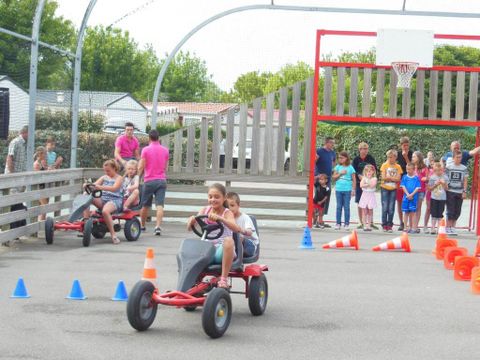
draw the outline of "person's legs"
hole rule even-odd
[[[447,191],[447,199],[446,203],[447,211],[447,229],[451,229],[453,222],[453,218],[455,211],[455,196],[453,192]]]
[[[358,208],[361,209],[363,221],[363,225],[364,229],[365,229],[369,228],[368,209],[366,208]]]
[[[344,192],[344,203],[345,221],[345,226],[348,226],[350,222],[350,210],[351,192],[346,191],[348,192]]]
[[[324,225],[323,216],[323,211],[324,211],[323,207],[322,207],[318,209],[318,223],[321,227],[322,226]]]
[[[116,206],[113,202],[109,201],[103,206],[102,213],[105,223],[111,235],[112,240],[115,244],[116,234],[114,228],[112,216],[111,214],[117,210]]]
[[[388,199],[387,216],[387,224],[390,230],[393,226],[393,222],[395,211],[396,194],[396,190],[389,190],[387,195]]]
[[[156,230],[159,230],[163,220],[165,195],[166,193],[166,181],[159,180],[155,192],[156,215]],[[156,231],[157,236],[158,235],[158,231]]]
[[[124,209],[127,209],[131,207],[131,206],[135,206],[138,205],[139,195],[139,190],[137,189],[133,191],[127,199],[124,204]]]
[[[146,182],[143,187],[141,199],[142,199],[141,204],[142,207],[140,213],[141,224],[142,228],[145,228],[146,224],[147,216],[148,218],[149,211],[152,205],[152,202],[155,189],[153,182]]]
[[[41,205],[47,205],[49,202],[49,198],[45,198],[43,199],[39,199],[40,206]],[[45,220],[46,216],[45,212],[44,214],[40,214],[38,217],[38,221],[42,221]]]
[[[381,194],[382,214],[382,227],[385,229],[388,225],[387,221],[388,207],[389,203],[388,190],[382,188],[381,190]]]
[[[92,202],[92,204],[100,210],[102,209],[104,205],[102,199],[100,198],[94,198]],[[88,219],[90,216],[90,210],[88,207],[83,213],[83,218]]]
[[[457,194],[459,193],[455,194],[455,199],[454,204],[455,212],[452,221],[452,228],[454,229],[456,226],[457,221],[461,214],[461,212],[463,201],[462,194]]]
[[[399,219],[400,224],[399,229],[400,231],[403,230],[404,226],[404,219],[402,209],[403,190],[402,188],[398,188],[396,191],[397,208]]]
[[[222,272],[221,277],[225,279],[227,278],[233,262],[234,256],[234,242],[232,238],[231,237],[227,237],[224,239],[223,246]]]
[[[357,184],[355,196],[355,202],[357,205],[358,215],[359,223],[359,227],[361,227],[364,221],[363,222],[363,217],[364,213],[363,209],[358,206],[359,203],[361,198],[362,192],[363,192],[359,184]]]
[[[430,193],[427,193],[426,195],[425,202],[426,206],[425,210],[424,223],[424,229],[427,229],[428,225],[428,222],[430,218],[431,212],[431,200]]]
[[[415,214],[414,220],[415,230],[417,230],[421,216],[422,210],[422,206],[424,193],[419,193],[417,197],[417,208]]]
[[[341,191],[336,191],[337,208],[336,209],[336,223],[337,225],[341,225],[341,218],[344,199],[343,195]]]

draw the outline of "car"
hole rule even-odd
[[[252,152],[252,142],[251,138],[246,140],[245,148],[245,152],[246,168],[248,169],[250,168],[250,164]],[[239,155],[239,144],[238,141],[234,148],[232,154],[233,164],[233,168],[237,168],[238,159]],[[289,151],[285,151],[284,160],[284,170],[288,172],[290,165],[290,153]]]

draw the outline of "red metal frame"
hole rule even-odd
[[[203,294],[210,288],[215,287],[218,281],[217,274],[213,273],[207,272],[201,275],[201,278],[210,277],[207,281],[203,281],[193,287],[186,292],[176,291],[171,291],[160,294],[156,290],[152,296],[152,301],[155,303],[170,306],[182,307],[197,306],[202,306],[207,298]],[[230,278],[242,278],[245,282],[245,297],[248,297],[248,285],[250,277],[259,277],[264,271],[268,271],[268,265],[249,264],[241,271],[232,271],[228,274]]]
[[[391,68],[391,66],[379,66],[375,64],[355,63],[347,63],[320,61],[321,43],[322,36],[349,36],[372,37],[377,36],[377,32],[333,30],[317,30],[316,35],[316,42],[314,84],[314,90],[312,108],[312,122],[310,158],[310,168],[307,223],[310,228],[312,225],[313,207],[314,169],[315,165],[317,125],[318,121],[333,122],[358,123],[369,123],[411,125],[463,127],[468,126],[477,127],[477,144],[479,143],[480,131],[480,122],[477,121],[465,120],[460,121],[447,119],[425,119],[383,118],[360,117],[329,115],[320,115],[318,112],[318,88],[320,73],[320,68],[325,66],[334,67],[365,68]],[[472,210],[475,210],[472,206],[476,204],[476,229],[477,235],[480,235],[480,192],[477,185],[478,173],[475,166],[473,175],[474,179],[472,188],[472,200],[469,227],[472,228]],[[433,39],[463,40],[480,41],[480,35],[435,34]],[[480,67],[442,66],[434,66],[428,70],[450,71],[480,72]],[[475,158],[475,164],[478,165],[478,155]],[[477,199],[473,199],[474,195]]]
[[[64,230],[68,231],[71,230],[76,231],[83,232],[85,222],[83,220],[79,220],[74,222],[62,221],[55,222],[54,227],[55,230]],[[112,220],[130,220],[135,217],[140,216],[139,211],[127,211],[129,212],[124,212],[112,215]],[[103,216],[95,216],[99,213],[93,211],[92,217],[96,222],[105,223]]]

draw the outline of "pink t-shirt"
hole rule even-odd
[[[421,184],[421,188],[419,192],[425,193],[426,191],[426,185],[427,181],[422,181],[422,178],[424,178],[428,177],[429,171],[426,167],[419,171],[417,170],[416,169],[415,174],[420,180]]]
[[[120,156],[125,159],[126,158],[134,158],[135,156],[135,150],[139,149],[139,143],[137,138],[135,137],[129,138],[125,135],[122,135],[117,138],[115,143],[115,147],[120,149]]]
[[[141,158],[145,160],[144,181],[147,182],[155,180],[166,180],[166,169],[168,165],[169,155],[169,150],[158,142],[152,142],[146,147],[142,149]]]

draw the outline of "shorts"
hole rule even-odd
[[[355,195],[355,202],[358,203],[359,203],[362,195],[363,191],[359,184],[360,183],[357,183]]]
[[[417,208],[417,199],[419,199],[415,196],[412,200],[410,200],[405,197],[402,201],[402,211],[406,213],[416,212]]]
[[[313,209],[318,210],[323,210],[324,208],[324,204],[326,203],[324,203],[320,205],[321,204],[315,204],[314,202],[313,207]]]
[[[142,202],[141,207],[151,207],[152,205],[153,196],[155,196],[155,202],[156,206],[164,206],[165,197],[167,184],[165,180],[154,180],[144,183],[141,197]]]
[[[223,243],[217,243],[213,246],[215,246],[215,253],[211,262],[211,264],[222,264],[223,256]],[[236,254],[234,249],[234,259],[236,258]]]
[[[114,204],[116,213],[117,212],[121,212],[123,208],[123,199],[121,198],[103,198],[101,199],[104,207],[107,203],[111,203]]]
[[[425,198],[425,192],[419,192],[417,193],[418,195],[418,199],[419,201],[423,201]]]
[[[255,243],[251,240],[249,239],[245,239],[243,243],[244,252],[243,254],[244,258],[246,258],[254,256],[256,251],[256,247]]]
[[[431,214],[432,218],[439,219],[443,218],[443,214],[445,209],[446,200],[441,200],[431,199],[430,204],[431,204],[430,209]]]
[[[402,188],[400,186],[398,189],[397,187],[396,194],[396,200],[399,204],[400,203],[403,201],[403,197],[404,193]]]
[[[451,220],[456,221],[459,217],[461,213],[461,211],[463,200],[462,193],[457,193],[449,191],[447,191],[447,199],[446,203],[447,211],[447,216],[449,220]]]

